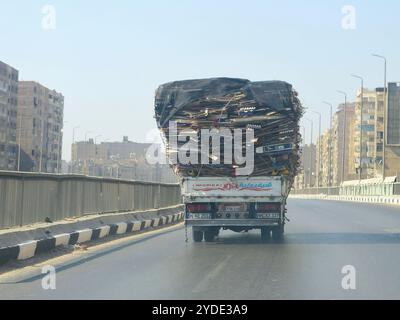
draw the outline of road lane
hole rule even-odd
[[[57,272],[57,290],[42,290],[40,279],[11,284],[0,284],[0,298],[9,299],[27,298],[34,299],[227,299],[400,299],[400,233],[400,208],[355,203],[291,199],[289,203],[288,210],[291,221],[287,226],[285,238],[281,243],[261,243],[258,231],[240,234],[223,230],[215,243],[185,243],[185,234],[182,228],[99,255],[82,263],[75,263]],[[344,291],[341,286],[343,275],[341,271],[344,265],[353,265],[357,272],[357,291]]]

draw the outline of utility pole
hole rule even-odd
[[[351,76],[355,78],[360,79],[361,83],[361,101],[360,110],[361,114],[360,125],[360,155],[359,174],[359,179],[361,182],[362,178],[362,169],[363,151],[362,153],[363,147],[363,105],[364,89],[363,91],[364,85],[364,80],[361,76],[352,74]],[[367,164],[367,178],[368,176],[368,162]]]
[[[79,126],[77,126],[73,128],[73,132],[72,143],[73,145],[75,141],[75,131],[81,127]]]
[[[305,189],[306,185],[306,178],[305,171],[306,173],[305,166],[305,154],[304,156],[305,144],[306,130],[305,126],[299,126],[303,129],[302,142],[302,146],[303,150],[302,154],[303,174],[303,189]]]
[[[20,171],[21,155],[21,143],[22,125],[22,116],[21,114],[19,124],[18,141],[18,158],[17,169],[18,173]]]
[[[310,189],[312,186],[312,181],[313,157],[313,122],[312,120],[308,118],[303,118],[306,120],[310,122],[311,126],[311,133],[310,150],[310,162],[309,179],[309,183]]]
[[[60,131],[58,137],[58,149],[57,166],[57,172],[60,173],[61,173],[60,169],[60,165],[62,158],[62,148],[61,144],[62,144],[61,138],[63,133],[63,127],[59,129],[61,130]],[[63,122],[63,126],[69,122],[65,121]]]
[[[346,150],[346,146],[347,118],[347,95],[348,94],[343,91],[337,90],[337,92],[343,95],[344,95],[345,100],[343,113],[344,113],[343,117],[342,140],[342,159],[341,164],[342,162],[341,179],[341,183],[343,183],[345,178],[345,166]]]
[[[373,56],[384,60],[384,97],[383,118],[384,118],[383,123],[384,128],[383,131],[383,144],[382,171],[382,177],[383,181],[385,180],[386,176],[386,154],[387,132],[387,123],[388,101],[388,96],[387,75],[387,61],[386,57],[380,55],[374,54],[371,55]]]
[[[332,150],[333,138],[332,140],[333,134],[333,106],[331,103],[327,102],[322,102],[324,103],[329,106],[330,106],[330,129],[329,148],[329,167],[328,172],[329,176],[328,181],[328,186],[331,187],[332,185]]]
[[[41,174],[42,170],[42,166],[43,152],[43,145],[44,129],[44,124],[43,117],[42,115],[41,124],[41,135],[40,150],[39,167],[39,171]]]
[[[318,115],[319,117],[319,140],[318,149],[319,159],[317,169],[317,186],[319,189],[320,185],[320,174],[322,161],[321,160],[322,155],[321,150],[321,140],[322,134],[321,123],[322,117],[321,113],[311,110],[310,111]]]

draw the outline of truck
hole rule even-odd
[[[221,230],[231,230],[235,232],[247,232],[253,229],[261,230],[261,240],[281,239],[284,234],[287,213],[286,202],[300,163],[300,147],[301,138],[299,123],[304,110],[296,92],[289,83],[282,81],[262,81],[252,82],[246,79],[224,78],[202,79],[176,81],[164,84],[157,89],[155,99],[155,119],[164,139],[171,167],[179,177],[185,211],[185,227],[192,227],[193,240],[197,242],[204,241],[209,242],[214,240]]]
[[[231,230],[235,232],[247,232],[253,229],[261,229],[261,240],[268,241],[272,235],[273,240],[279,240],[283,237],[286,218],[286,202],[288,194],[288,180],[283,176],[263,177],[191,177],[183,178],[181,182],[183,199],[185,210],[185,225],[192,228],[193,242],[199,242],[203,241],[212,242],[221,230]]]

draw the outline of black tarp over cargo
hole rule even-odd
[[[299,132],[299,121],[303,113],[303,109],[297,95],[290,84],[280,81],[271,81],[253,82],[243,79],[220,78],[197,80],[177,81],[162,85],[157,89],[155,103],[155,113],[158,127],[163,132],[167,145],[167,151],[170,155],[178,150],[186,142],[180,142],[177,146],[173,146],[169,143],[172,138],[169,132],[169,126],[170,120],[176,122],[178,135],[182,130],[192,129],[198,132],[197,141],[199,148],[201,144],[200,129],[224,128],[235,129],[243,129],[243,136],[248,129],[254,129],[254,170],[251,176],[286,175],[292,181],[297,172],[299,161],[299,144],[301,138]],[[222,155],[219,164],[213,164],[213,158],[209,163],[193,164],[173,164],[174,171],[182,176],[235,176],[237,164],[225,164]],[[246,148],[245,141],[240,147]]]

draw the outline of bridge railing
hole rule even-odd
[[[126,212],[130,211],[162,208],[180,204],[181,200],[180,188],[178,184],[169,184],[91,177],[80,175],[68,175],[25,173],[0,171],[0,229],[16,226],[23,226],[39,222],[44,222],[46,218],[55,221],[71,217],[79,217],[90,214],[118,212]]]
[[[330,195],[357,196],[400,196],[400,183],[397,182],[393,183],[385,183],[366,185],[361,184],[355,185],[328,187],[296,189],[292,190],[291,194],[298,195],[315,195],[319,194]]]

